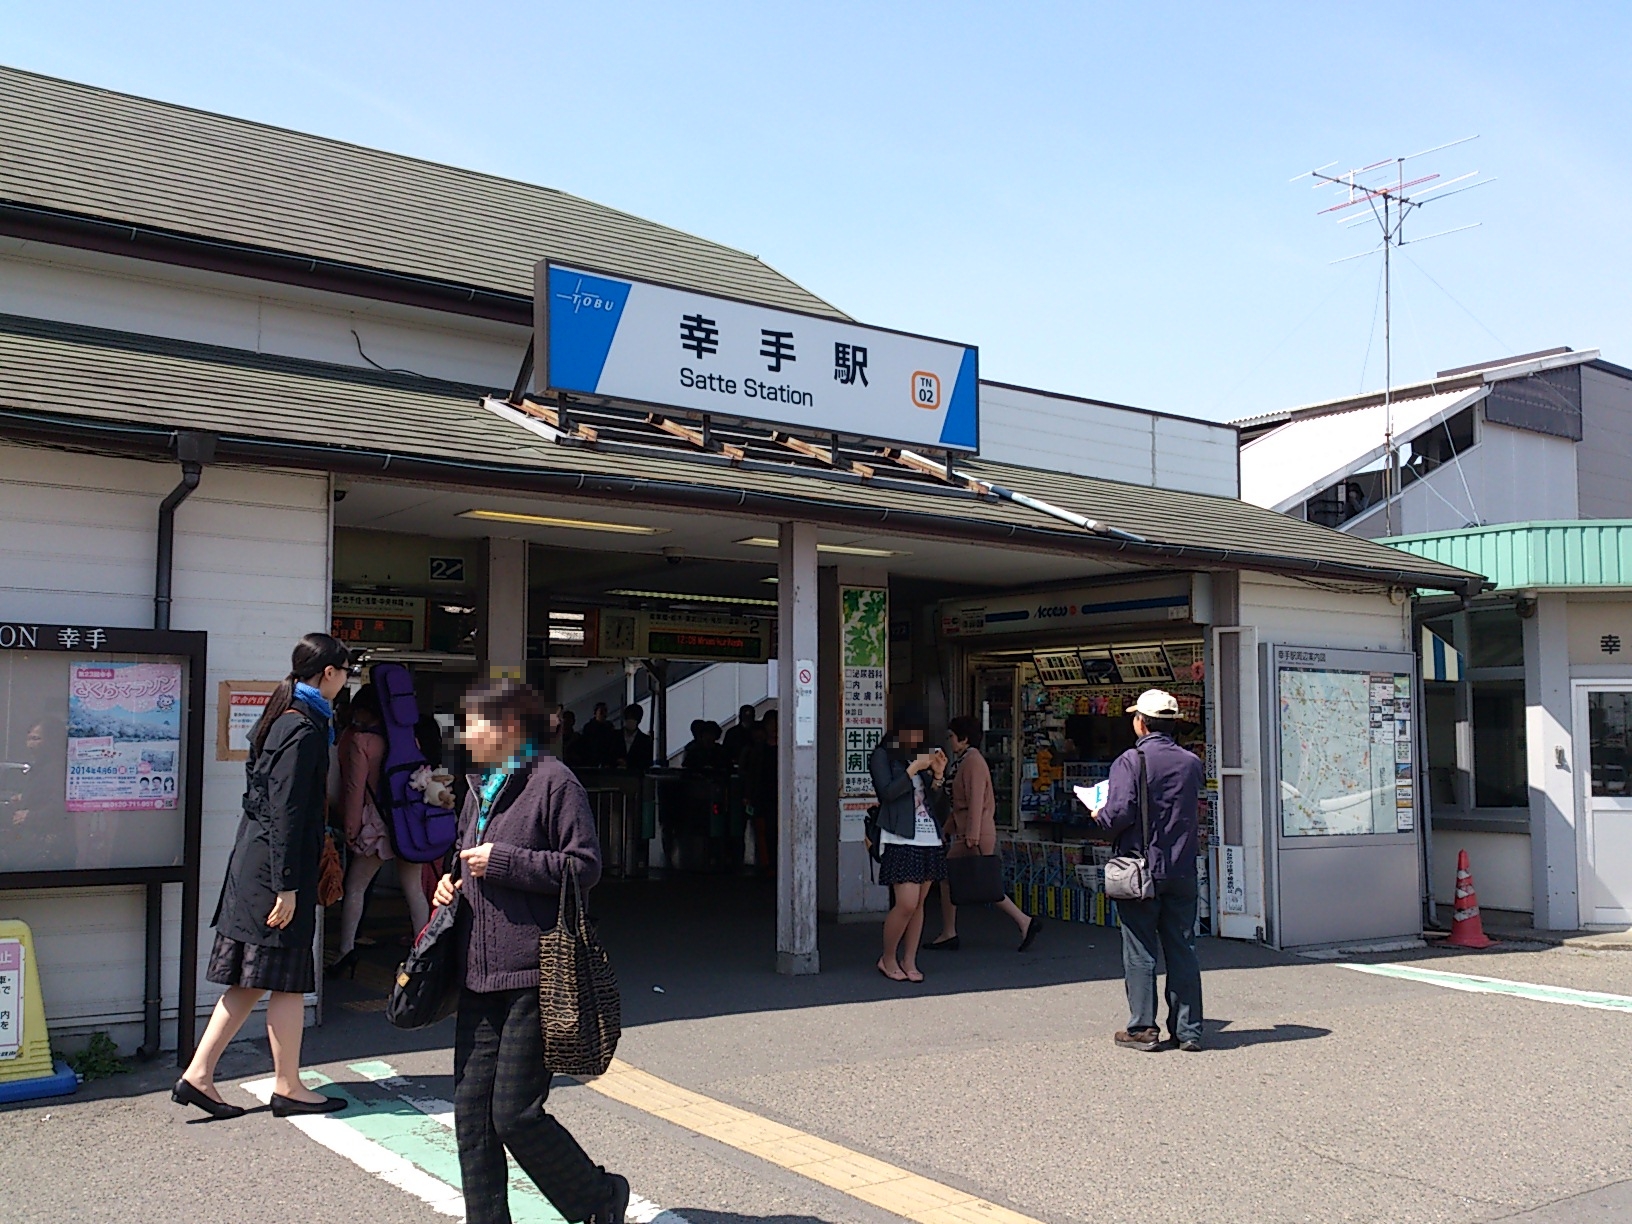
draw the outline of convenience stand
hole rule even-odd
[[[180,817],[179,851],[167,852],[155,836],[151,845],[130,831],[109,839],[114,845],[103,865],[77,851],[70,862],[65,851],[38,866],[25,865],[0,848],[0,891],[140,885],[146,892],[142,1055],[152,1057],[160,1047],[163,886],[178,883],[182,886],[177,1022],[178,1066],[189,1062],[196,1042],[197,957],[199,934],[200,852],[205,732],[207,637],[205,632],[0,621],[0,683],[6,702],[0,710],[0,730],[14,743],[28,731],[13,714],[18,683],[37,699],[44,689],[49,708],[36,704],[21,718],[41,722],[57,711],[66,730],[69,701],[67,686],[31,684],[35,676],[52,672],[56,661],[65,673],[78,664],[181,664],[180,760],[171,763],[170,776],[176,780],[176,808],[106,808],[106,818],[129,817],[137,812],[177,811]],[[6,762],[19,772],[31,762]],[[68,744],[60,745],[66,763]]]

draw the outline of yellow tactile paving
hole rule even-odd
[[[610,1098],[757,1157],[919,1224],[1041,1224],[1035,1219],[861,1153],[661,1080],[616,1059],[606,1074],[585,1084]]]

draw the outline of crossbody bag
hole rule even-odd
[[[1139,758],[1139,782],[1138,786],[1143,848],[1139,853],[1114,857],[1105,865],[1105,893],[1111,900],[1124,901],[1151,900],[1156,896],[1155,882],[1149,861],[1150,837],[1148,784],[1146,760],[1142,750],[1136,748]]]

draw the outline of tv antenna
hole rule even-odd
[[[1394,534],[1394,499],[1401,490],[1398,449],[1394,442],[1392,403],[1392,344],[1391,339],[1392,251],[1411,242],[1420,242],[1478,227],[1479,221],[1407,240],[1404,230],[1406,218],[1426,205],[1496,181],[1478,178],[1477,170],[1446,180],[1438,173],[1426,173],[1407,179],[1406,163],[1478,139],[1476,134],[1404,156],[1388,158],[1337,174],[1330,172],[1337,161],[1293,177],[1292,182],[1312,177],[1315,191],[1335,186],[1344,198],[1318,211],[1317,216],[1335,215],[1339,224],[1352,227],[1370,218],[1378,224],[1384,261],[1385,407],[1385,458],[1384,481],[1385,534]],[[1376,253],[1377,247],[1332,262],[1344,262]]]

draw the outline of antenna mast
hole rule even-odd
[[[1388,158],[1339,174],[1328,173],[1335,162],[1295,177],[1292,181],[1313,177],[1315,190],[1333,186],[1342,189],[1345,197],[1339,203],[1319,210],[1316,215],[1336,214],[1339,224],[1354,225],[1371,216],[1379,226],[1384,263],[1385,407],[1385,455],[1384,486],[1385,534],[1394,535],[1394,500],[1401,491],[1399,456],[1394,439],[1392,404],[1392,250],[1408,243],[1403,231],[1406,218],[1425,205],[1496,180],[1486,179],[1474,183],[1478,170],[1444,181],[1437,172],[1406,179],[1405,163],[1479,138],[1470,136],[1402,157]],[[1420,241],[1477,227],[1476,223],[1414,239]],[[1467,184],[1452,191],[1444,190],[1458,184]],[[1375,249],[1345,259],[1374,253]],[[1366,211],[1351,211],[1365,206]]]

